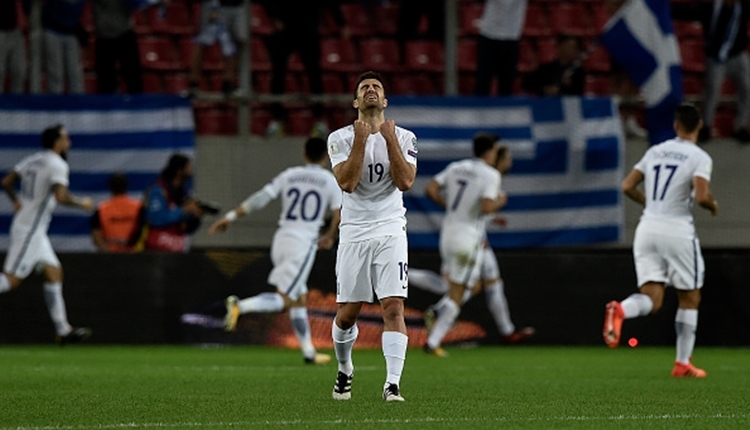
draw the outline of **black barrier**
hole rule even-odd
[[[232,293],[242,297],[273,290],[265,281],[272,266],[267,249],[255,250],[208,250],[182,254],[145,253],[139,254],[63,254],[59,256],[65,270],[64,294],[71,324],[94,328],[92,343],[109,344],[215,343],[265,343],[278,320],[269,314],[247,317],[240,334],[225,334],[220,326],[224,298]],[[513,322],[518,326],[534,326],[538,332],[531,343],[551,345],[600,345],[604,305],[611,299],[621,300],[636,289],[631,250],[546,249],[523,251],[497,251]],[[750,278],[749,250],[704,249],[707,271],[697,337],[698,345],[750,345],[750,292],[745,281]],[[40,276],[32,275],[18,289],[0,296],[0,343],[50,343],[55,336],[43,299]],[[623,338],[636,337],[641,345],[673,345],[675,338],[674,330],[675,294],[668,289],[664,306],[659,314],[628,321],[624,325]],[[320,251],[310,277],[309,287],[331,296],[335,290],[334,251]],[[493,344],[501,341],[481,294],[468,301],[459,318],[479,324],[488,334],[479,342]],[[433,252],[412,252],[409,267],[435,270],[439,269],[439,256]],[[421,311],[437,300],[439,296],[411,287],[407,307]],[[315,310],[317,317],[328,321],[336,310],[330,299],[325,310]],[[422,324],[417,318],[410,318],[409,324]]]

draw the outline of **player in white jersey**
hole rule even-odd
[[[234,331],[240,314],[251,313],[280,312],[288,309],[292,328],[300,344],[305,363],[312,364],[324,364],[331,361],[330,355],[318,353],[313,344],[306,308],[307,280],[315,260],[317,249],[331,249],[336,240],[340,219],[341,191],[332,173],[324,167],[327,162],[326,141],[320,138],[309,138],[305,144],[304,155],[307,165],[288,168],[280,173],[264,187],[250,196],[236,208],[214,223],[208,230],[209,235],[226,230],[232,221],[244,215],[263,208],[274,199],[281,197],[282,208],[271,248],[271,257],[274,266],[268,277],[268,282],[277,288],[277,292],[268,292],[240,300],[235,295],[226,298],[225,330]],[[325,223],[325,219],[330,213],[331,219],[326,231],[321,236],[320,231]]]
[[[463,293],[460,304],[461,306],[473,296],[484,290],[487,307],[492,315],[501,336],[502,341],[508,344],[514,344],[528,340],[534,335],[535,331],[534,327],[523,327],[517,330],[511,319],[507,301],[504,292],[504,283],[500,273],[497,257],[485,237],[481,250],[481,258],[480,281],[471,288],[466,288]],[[445,263],[441,269],[442,275],[428,271],[410,268],[409,280],[412,285],[443,295],[437,303],[429,307],[425,313],[425,324],[430,334],[435,325],[437,316],[441,314],[444,308],[451,299],[449,293],[450,285],[447,279],[448,268]],[[512,166],[512,153],[508,147],[502,145],[498,146],[497,160],[494,165],[501,175],[501,182]],[[485,221],[505,225],[506,219],[493,215],[487,216]],[[427,352],[443,357],[448,355],[441,347],[432,349],[428,347]],[[499,141],[498,137],[490,134],[488,137]]]
[[[34,270],[40,271],[44,278],[44,297],[57,334],[56,341],[62,345],[80,341],[90,336],[91,330],[84,327],[74,328],[68,322],[65,304],[62,293],[63,271],[60,263],[53,249],[47,233],[54,209],[58,203],[65,205],[78,207],[88,211],[94,209],[91,198],[76,198],[68,191],[69,179],[69,168],[65,158],[71,145],[67,130],[61,125],[55,125],[44,130],[41,137],[42,146],[46,149],[22,159],[2,180],[2,186],[13,203],[15,212],[10,231],[10,244],[4,265],[4,273],[0,274],[0,293],[6,292],[19,286],[22,281]],[[20,192],[16,193],[16,186],[20,181]]]
[[[388,104],[380,74],[366,71],[360,76],[355,89],[353,107],[358,110],[358,117],[353,124],[334,131],[328,136],[328,150],[334,173],[343,192],[340,238],[336,264],[338,309],[332,328],[332,335],[339,369],[332,395],[334,399],[347,400],[351,398],[351,384],[354,370],[351,354],[358,333],[357,322],[363,302],[373,302],[376,297],[380,301],[384,326],[382,337],[382,348],[386,363],[387,373],[382,396],[385,401],[404,401],[399,386],[405,359],[408,340],[404,316],[404,301],[408,293],[408,254],[405,210],[402,193],[412,186],[416,176],[416,137],[411,131],[396,126],[394,121],[385,119],[384,110]]]
[[[486,133],[478,133],[473,140],[473,158],[452,162],[429,182],[425,190],[427,197],[446,209],[440,232],[440,253],[443,266],[449,285],[448,299],[443,302],[440,314],[424,346],[426,352],[439,356],[448,355],[440,347],[442,340],[454,323],[459,313],[465,291],[473,289],[480,279],[486,238],[486,217],[502,208],[507,202],[507,196],[501,190],[501,174],[495,167],[500,147],[497,135]]]
[[[682,104],[676,110],[674,127],[677,137],[650,148],[622,183],[622,189],[629,198],[645,206],[635,233],[633,249],[639,292],[631,295],[621,302],[611,301],[606,306],[603,334],[605,343],[611,348],[618,347],[623,320],[656,313],[661,307],[666,286],[674,286],[678,297],[678,308],[675,319],[676,335],[676,362],[672,372],[672,377],[705,377],[707,373],[691,364],[698,318],[698,310],[704,278],[704,263],[694,225],[692,207],[694,202],[714,215],[718,214],[718,205],[710,189],[712,158],[695,143],[702,125],[698,110],[690,104]],[[643,191],[637,188],[642,181]]]

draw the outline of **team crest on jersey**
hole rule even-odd
[[[339,151],[339,146],[337,142],[333,141],[329,144],[329,153],[333,154],[337,154]]]

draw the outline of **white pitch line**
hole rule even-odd
[[[652,414],[647,415],[583,416],[568,416],[545,418],[510,418],[500,417],[493,419],[455,418],[433,418],[429,417],[408,419],[344,419],[319,421],[299,420],[259,421],[214,422],[146,423],[137,423],[133,422],[99,425],[64,426],[64,425],[27,427],[21,426],[0,428],[0,430],[90,430],[154,428],[190,428],[213,427],[262,426],[277,426],[281,425],[292,426],[297,425],[306,427],[312,425],[361,424],[407,424],[430,423],[475,422],[559,422],[582,421],[653,421],[699,419],[715,419],[719,420],[732,419],[747,419],[749,414],[715,414],[711,415],[689,414]]]

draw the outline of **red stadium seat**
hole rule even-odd
[[[609,13],[606,6],[602,3],[594,3],[592,6],[592,17],[595,34],[600,34],[608,21],[610,17]]]
[[[544,6],[532,3],[528,5],[522,33],[523,36],[530,36],[534,37],[551,35],[551,31],[547,21],[546,11]]]
[[[434,81],[428,74],[420,73],[402,73],[394,76],[392,83],[392,90],[389,92],[395,95],[417,95],[421,96],[432,95],[437,95],[442,93],[442,89],[439,89]]]
[[[198,32],[200,24],[200,7],[197,3],[191,6],[184,2],[173,1],[162,11],[160,7],[154,7],[147,9],[152,32],[177,35],[194,35]]]
[[[266,12],[263,6],[257,2],[251,2],[250,11],[251,16],[250,23],[251,31],[253,35],[264,36],[271,34],[273,31],[273,25]]]
[[[205,108],[197,107],[194,109],[195,115],[196,133],[200,135],[236,135],[238,132],[237,111],[233,109]]]
[[[444,71],[444,53],[442,44],[436,41],[420,40],[411,40],[406,42],[405,47],[405,60],[407,68],[413,71],[440,72]]]
[[[288,115],[287,128],[286,130],[287,134],[300,136],[309,134],[315,122],[315,118],[314,117],[309,109],[298,109],[294,110],[291,110]]]
[[[176,49],[172,42],[168,38],[146,37],[138,39],[139,51],[143,68],[149,70],[177,70],[181,68]]]
[[[398,42],[394,39],[376,39],[363,39],[360,43],[360,56],[363,68],[369,70],[377,70],[383,72],[394,72],[401,69],[400,50]]]
[[[536,44],[537,49],[536,49],[538,61],[540,63],[546,63],[555,60],[557,57],[557,42],[555,38],[551,37],[541,38],[537,39]]]
[[[188,90],[188,76],[184,73],[178,72],[176,73],[171,73],[164,76],[164,92],[171,94],[180,94]]]
[[[147,10],[140,10],[133,13],[133,29],[137,34],[142,35],[152,34],[151,26]]]
[[[356,63],[356,57],[355,48],[351,40],[341,38],[339,39],[325,39],[320,42],[321,52],[321,59],[320,57],[321,68],[325,71],[350,72],[360,70],[360,65]]]
[[[689,72],[705,72],[705,54],[703,48],[704,44],[702,42],[691,40],[686,40],[679,43],[680,54],[682,59],[682,70]]]
[[[469,3],[467,4],[461,4],[459,11],[460,16],[459,27],[459,34],[466,36],[478,34],[478,24],[484,10],[484,4]]]
[[[338,73],[324,73],[322,78],[323,82],[324,93],[329,94],[337,94],[348,93],[349,90],[345,88],[341,75]]]
[[[703,28],[701,24],[697,22],[690,21],[674,20],[673,23],[674,28],[674,32],[679,41],[690,40],[703,41]]]
[[[477,66],[476,45],[476,40],[472,39],[462,39],[458,41],[457,51],[458,69],[462,72],[471,72],[475,71]]]
[[[528,40],[522,39],[520,43],[519,50],[519,58],[517,66],[517,71],[521,73],[525,73],[533,71],[537,68],[537,56],[531,44]]]
[[[161,74],[150,72],[143,72],[143,93],[163,93],[163,84]]]
[[[592,35],[596,34],[596,31],[592,25],[590,13],[588,9],[584,4],[578,3],[562,3],[550,5],[549,14],[550,25],[554,33],[559,35],[566,34],[581,36]]]
[[[398,19],[400,8],[398,4],[388,3],[390,4],[378,5],[373,8],[374,31],[376,35],[392,37],[397,34],[398,26]]]
[[[253,72],[262,71],[271,71],[271,64],[266,45],[258,38],[252,38],[250,43],[251,57],[251,67]]]
[[[373,33],[373,28],[372,21],[361,3],[342,3],[340,7],[346,24],[350,31],[352,36],[361,37],[370,37]]]
[[[608,76],[596,76],[591,75],[586,76],[585,80],[584,95],[589,95],[606,96],[612,94],[612,79]]]
[[[224,64],[224,58],[221,52],[220,46],[217,44],[207,47],[204,52],[203,61],[201,69],[204,71],[219,71],[223,70]],[[180,39],[180,58],[184,69],[189,69],[191,65],[193,54],[196,44],[192,37],[184,37]]]
[[[700,78],[686,74],[683,77],[683,92],[684,96],[694,97],[698,97],[702,95],[702,82]]]
[[[597,45],[588,55],[584,61],[584,70],[591,72],[609,72],[611,69],[611,61],[607,51],[602,45]]]

